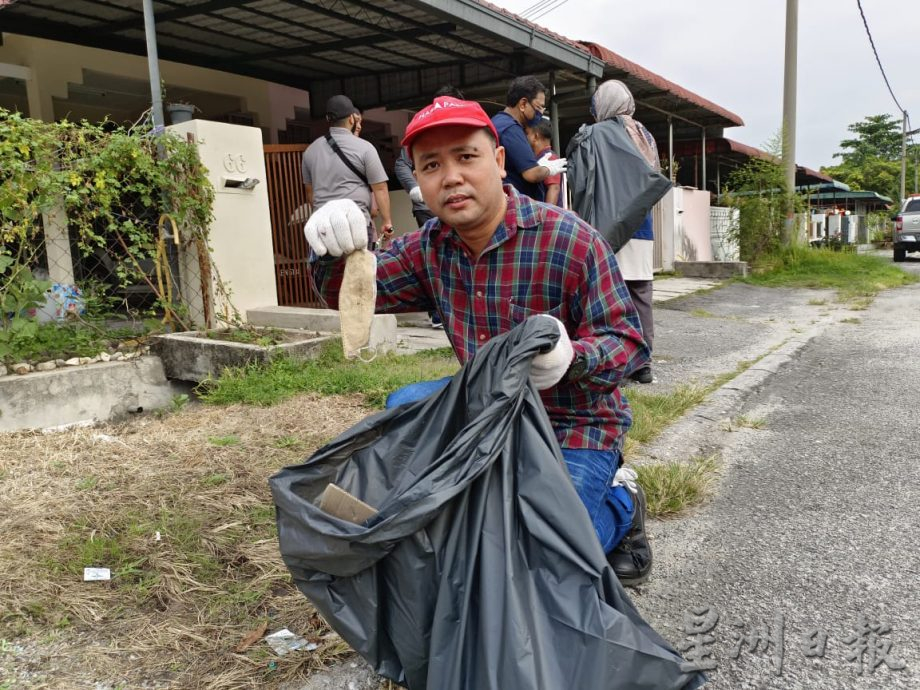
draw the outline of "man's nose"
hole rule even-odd
[[[463,178],[461,169],[459,165],[455,163],[448,163],[444,165],[443,185],[448,186],[455,186],[462,183]]]

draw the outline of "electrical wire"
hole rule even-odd
[[[544,11],[537,15],[530,18],[530,21],[535,21],[539,19],[553,11],[557,9],[568,2],[568,0],[560,0],[556,4],[548,8]]]
[[[902,108],[895,95],[890,84],[876,49],[872,35],[870,30],[861,4],[861,0],[856,0],[858,8],[874,54],[886,85],[891,96],[897,106],[899,111],[906,114],[906,111]]]
[[[539,1],[517,13],[521,18],[527,18],[528,16],[537,12],[547,5],[551,4],[556,0],[539,0]]]

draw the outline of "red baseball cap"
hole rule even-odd
[[[408,125],[401,143],[411,153],[412,144],[419,135],[431,128],[450,125],[455,125],[475,127],[488,127],[497,143],[499,138],[494,125],[479,103],[446,96],[435,98],[432,104],[419,111],[412,119]]]

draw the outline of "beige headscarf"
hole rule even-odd
[[[635,102],[631,93],[624,83],[618,80],[607,80],[600,85],[592,98],[591,105],[592,114],[598,122],[617,117],[623,122],[632,140],[644,158],[656,171],[660,169],[660,163],[656,144],[653,137],[643,125],[632,117],[635,110]]]

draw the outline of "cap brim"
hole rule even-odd
[[[458,117],[445,120],[435,121],[425,124],[404,137],[401,143],[403,147],[410,148],[413,141],[426,132],[432,129],[449,126],[463,126],[477,128],[491,128],[491,121],[487,124],[479,119],[473,118]]]

